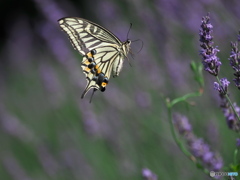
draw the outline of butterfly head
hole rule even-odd
[[[131,41],[130,39],[127,39],[123,44],[123,48],[125,56],[127,56],[128,52],[129,54]]]
[[[130,45],[131,44],[131,40],[129,39],[127,39],[126,43]]]

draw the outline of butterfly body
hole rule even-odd
[[[105,91],[105,88],[107,85],[111,75],[111,72],[113,72],[113,77],[119,76],[119,74],[122,68],[125,57],[127,57],[130,47],[131,41],[129,40],[122,42],[112,33],[108,30],[90,21],[80,18],[72,17],[59,19],[60,28],[67,33],[70,40],[75,50],[79,51],[79,53],[83,55],[83,60],[81,66],[85,75],[86,75],[87,85],[82,95],[82,99],[88,91],[93,87],[95,92],[96,90]]]

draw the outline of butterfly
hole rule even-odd
[[[91,97],[90,102],[95,91],[99,90],[104,92],[109,81],[112,71],[113,73],[113,77],[119,76],[119,74],[122,68],[124,59],[127,58],[130,48],[131,41],[128,39],[124,42],[123,42],[111,32],[105,28],[97,24],[85,19],[76,17],[66,17],[58,20],[59,24],[63,31],[67,33],[70,41],[75,50],[76,50],[83,56],[83,60],[81,66],[83,71],[86,76],[87,84],[85,89],[81,97],[82,99],[89,90],[93,88],[93,92]]]

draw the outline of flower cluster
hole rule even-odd
[[[236,115],[232,108],[230,106],[228,100],[227,100],[225,95],[221,94],[220,95],[221,100],[221,104],[220,106],[223,112],[226,119],[226,122],[229,128],[233,130],[238,132],[239,130],[240,132],[240,124]],[[238,116],[240,116],[240,106],[239,108],[235,102],[233,105],[233,106]]]
[[[173,122],[175,126],[179,133],[180,134],[186,136],[190,133],[192,132],[192,127],[188,120],[189,119],[185,116],[183,116],[177,113],[175,113],[173,118]]]
[[[235,110],[236,111],[237,115],[235,113],[229,103],[228,100],[225,95],[227,95],[228,91],[228,87],[230,83],[226,78],[222,78],[221,80],[220,78],[220,84],[216,82],[214,82],[214,89],[218,91],[219,91],[219,95],[221,100],[221,104],[220,107],[221,107],[223,112],[226,119],[227,124],[229,128],[233,130],[238,131],[240,130],[240,124],[238,120],[237,114],[239,116],[240,116],[240,106],[239,108],[235,102],[233,105],[233,107]]]
[[[216,53],[220,51],[215,47],[214,49],[213,44],[214,44],[212,35],[211,35],[213,31],[213,27],[211,23],[210,24],[210,19],[209,15],[208,15],[204,17],[203,16],[199,34],[200,36],[200,43],[201,49],[200,53],[202,57],[202,62],[204,66],[204,69],[214,76],[218,76],[218,75],[220,68],[221,63],[218,58]],[[233,130],[238,131],[240,130],[240,123],[239,119],[240,113],[240,109],[236,104],[232,105],[232,104],[228,96],[229,96],[228,91],[228,87],[230,83],[226,78],[222,78],[219,82],[214,82],[214,89],[218,91],[221,99],[221,107],[227,122],[228,127]],[[235,72],[234,74],[235,78],[234,80],[235,84],[238,88],[240,91],[240,52],[238,49],[238,42],[233,43],[232,41],[231,46],[232,48],[229,59],[231,67],[232,67]],[[238,37],[238,41],[240,41],[240,33],[239,31]]]
[[[202,62],[205,70],[209,72],[211,74],[215,76],[217,76],[220,69],[221,63],[218,57],[217,58],[217,53],[220,51],[216,48],[218,47],[213,47],[214,42],[213,41],[213,36],[211,35],[213,31],[213,27],[211,23],[210,22],[210,18],[208,14],[207,16],[206,16],[202,18],[202,22],[199,34],[200,38],[200,45],[202,49],[201,48],[200,54],[202,57]]]
[[[218,91],[220,91],[218,92],[222,95],[226,95],[228,91],[228,87],[230,83],[227,79],[228,78],[223,78],[220,80],[220,84],[216,82],[214,82],[214,89]]]
[[[237,86],[240,91],[240,53],[238,49],[238,42],[231,42],[231,47],[232,47],[229,59],[231,67],[232,67],[235,72],[234,74],[235,78],[232,80],[235,82],[236,88]],[[240,41],[240,35],[238,35],[238,41]]]
[[[200,161],[202,162],[203,166],[209,170],[210,171],[220,171],[223,165],[223,162],[221,157],[215,153],[214,153],[211,151],[209,146],[200,138],[198,138],[193,134],[192,129],[187,117],[180,114],[174,114],[173,119],[173,120],[175,127],[179,133],[181,135],[185,138],[188,145],[188,148],[192,155]]]

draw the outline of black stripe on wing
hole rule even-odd
[[[92,88],[95,88],[97,91],[99,89],[99,85],[97,85],[95,81],[89,79],[91,78],[87,77],[86,80],[87,78],[87,82],[88,82],[84,91],[82,94],[81,98],[85,98],[84,97],[88,91]]]
[[[69,28],[70,25],[72,31],[68,31],[67,34],[72,34],[70,33],[76,34],[76,33],[80,34],[77,36],[75,35],[74,37],[79,39],[80,38],[82,42],[80,43],[85,43],[85,48],[83,47],[82,49],[85,53],[90,50],[95,48],[102,43],[102,44],[106,45],[110,43],[111,44],[115,44],[122,47],[122,43],[115,35],[105,28],[99,25],[85,19],[72,17],[73,18],[63,18],[59,20],[60,25],[61,27],[61,24]],[[76,48],[76,45],[73,41],[73,43]]]
[[[72,17],[74,18],[81,21],[86,22],[92,25],[90,28],[91,32],[92,33],[96,35],[96,38],[101,39],[100,36],[104,37],[103,38],[103,41],[105,41],[109,43],[115,43],[119,45],[123,44],[122,43],[121,40],[110,31],[107,29],[95,23],[85,19],[76,17]],[[94,28],[92,27],[97,27],[99,31],[100,28],[102,31],[101,33],[97,32],[94,33]]]
[[[81,31],[79,30],[78,32],[74,27],[73,29],[73,25],[77,23],[77,22],[70,19],[62,18],[63,19],[59,19],[58,21],[60,25],[60,26],[64,32],[68,35],[70,41],[75,50],[78,50],[82,55],[86,55],[84,54],[89,51],[86,46],[84,42],[81,38],[80,33],[81,35]]]

